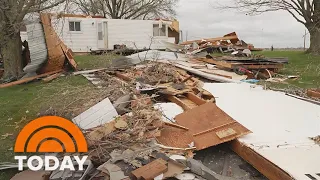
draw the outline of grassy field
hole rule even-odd
[[[119,56],[120,55],[112,54],[108,54],[104,55],[81,55],[75,56],[76,62],[77,60],[78,68],[84,70],[91,69],[104,68],[109,66],[110,64],[110,60]]]
[[[27,123],[37,117],[43,115],[57,115],[69,118],[72,118],[90,107],[106,97],[102,91],[96,88],[84,78],[81,76],[68,75],[57,79],[49,83],[44,83],[40,81],[8,88],[0,89],[0,150],[0,162],[14,162],[13,158],[14,154],[12,150],[16,136],[21,128]],[[261,52],[260,54],[271,57],[289,57],[289,63],[280,73],[288,75],[297,75],[301,76],[298,80],[288,81],[288,84],[270,84],[274,86],[297,86],[303,88],[307,88],[320,87],[320,57],[307,55],[301,52],[276,52]],[[75,57],[80,69],[86,70],[89,69],[108,67],[110,60],[115,57],[114,55],[98,56],[85,55]],[[8,180],[16,171],[0,171],[0,180]]]
[[[96,88],[84,78],[81,75],[79,76],[68,75],[64,77],[61,77],[49,83],[44,83],[40,81],[27,84],[0,89],[0,145],[0,162],[15,162],[14,157],[13,148],[16,137],[22,127],[30,121],[40,116],[47,115],[57,115],[71,119],[106,97],[103,91]],[[114,56],[95,56],[88,55],[84,56],[76,56],[75,59],[79,65],[79,69],[91,69],[107,67],[110,61]],[[6,171],[0,171],[0,180],[8,180],[17,172],[14,170],[8,170]]]
[[[267,83],[267,85],[282,88],[290,88],[294,87],[299,88],[320,88],[320,56],[313,56],[300,51],[264,51],[255,54],[262,54],[267,57],[288,57],[289,59],[289,64],[285,65],[285,67],[278,73],[285,75],[296,75],[300,77],[296,80],[288,80],[284,82],[286,83]]]

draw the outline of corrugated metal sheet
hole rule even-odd
[[[24,68],[24,72],[28,73],[32,73],[36,71],[40,68],[42,64],[46,62],[48,55],[45,39],[45,35],[44,34],[42,24],[39,22],[35,22],[37,23],[30,24],[26,26],[27,28],[28,41],[30,50],[30,54],[31,62]]]

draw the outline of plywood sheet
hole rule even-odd
[[[193,138],[191,134],[187,131],[182,129],[177,128],[168,126],[166,125],[161,131],[161,136],[156,139],[162,144],[166,146],[172,147],[183,148],[189,148],[188,144],[190,144],[193,142]]]
[[[207,103],[187,111],[175,117],[177,123],[185,127],[189,128],[189,133],[192,134],[195,144],[198,150],[204,149],[209,147],[223,143],[234,139],[250,133],[250,131],[239,123],[233,119],[219,108],[213,103]]]

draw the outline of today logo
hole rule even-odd
[[[74,124],[70,121],[66,119],[60,117],[54,116],[45,116],[32,121],[23,128],[19,134],[16,140],[14,150],[15,153],[60,153],[58,152],[73,153],[79,152],[81,153],[88,152],[87,142],[84,136],[79,127]],[[47,171],[53,171],[58,169],[63,170],[65,169],[76,170],[73,162],[77,162],[78,170],[82,171],[84,169],[83,166],[88,156],[84,156],[81,158],[78,156],[64,156],[61,165],[58,158],[54,156],[47,156],[43,159],[42,157],[38,156],[32,156],[28,158],[27,156],[16,156],[14,157],[18,162],[19,168],[18,166],[19,171],[23,171],[23,165],[25,160],[27,160],[27,165],[29,169],[35,171],[43,169]]]

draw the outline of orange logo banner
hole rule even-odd
[[[66,119],[60,117],[54,116],[45,116],[32,121],[23,128],[19,134],[16,140],[14,151],[15,153],[24,152],[33,153],[38,152],[42,153],[57,152],[66,152],[70,153],[79,152],[88,152],[87,142],[84,136],[79,127],[70,121]]]

